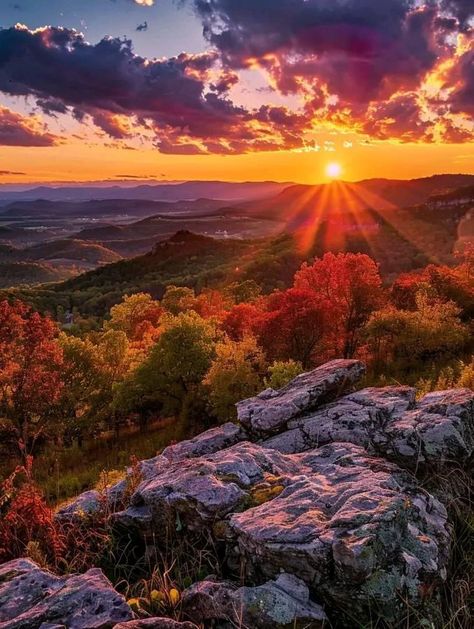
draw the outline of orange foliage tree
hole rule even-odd
[[[20,302],[10,304],[3,300],[0,304],[0,412],[5,424],[4,428],[11,433],[16,442],[22,444],[22,452],[28,453],[32,451],[38,438],[45,433],[48,426],[54,419],[54,408],[59,399],[63,384],[61,374],[63,363],[63,353],[57,341],[58,328],[52,320],[35,312]]]

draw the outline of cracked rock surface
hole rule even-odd
[[[116,592],[100,569],[90,569],[84,574],[67,577],[58,577],[40,568],[31,560],[22,559],[9,562],[0,567],[0,629],[36,629],[40,627],[64,626],[70,629],[110,629],[120,622],[132,619],[132,611],[122,596]]]

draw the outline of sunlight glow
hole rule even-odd
[[[337,179],[341,176],[342,172],[342,168],[340,164],[336,162],[332,162],[326,165],[326,176],[332,179]]]

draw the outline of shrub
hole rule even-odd
[[[0,562],[20,557],[33,552],[36,557],[40,556],[45,558],[45,563],[57,564],[65,548],[65,541],[58,526],[55,522],[52,509],[47,506],[42,493],[32,478],[33,457],[26,457],[26,462],[24,466],[19,466],[0,486]]]

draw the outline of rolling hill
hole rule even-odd
[[[127,293],[145,291],[160,299],[168,283],[187,285],[200,290],[204,287],[221,286],[230,281],[255,279],[266,292],[290,284],[294,273],[304,260],[323,255],[327,251],[346,251],[367,253],[379,263],[382,276],[388,282],[400,273],[423,267],[430,263],[452,264],[457,247],[474,238],[474,176],[438,176],[413,183],[377,181],[358,185],[338,183],[314,187],[292,187],[265,201],[227,207],[207,215],[184,218],[160,215],[146,218],[127,225],[107,225],[81,231],[81,239],[58,240],[26,249],[29,260],[47,264],[63,255],[76,260],[67,271],[81,263],[94,265],[113,262],[63,282],[21,291],[21,296],[43,310],[55,311],[58,305],[65,308],[76,307],[85,315],[102,316]],[[399,207],[394,203],[396,195],[400,203],[406,198],[422,200],[411,206]],[[384,190],[385,198],[373,203],[367,189],[378,190],[377,199]],[[212,238],[221,223],[227,237]],[[135,257],[113,261],[120,255]],[[12,254],[17,258],[21,252],[12,248]],[[456,189],[450,187],[465,182],[469,183]],[[246,228],[250,237],[242,238]],[[235,233],[230,230],[229,225],[235,225]]]

